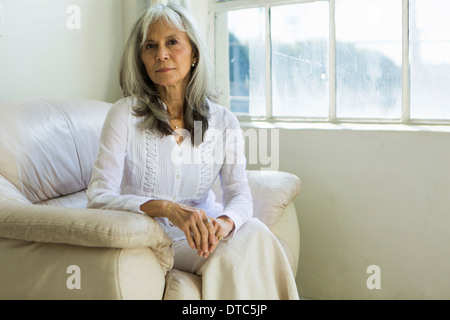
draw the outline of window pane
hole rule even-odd
[[[272,51],[272,85],[273,116],[312,117],[327,117],[329,105],[329,13],[328,2],[316,2],[273,7],[271,13]]]
[[[450,1],[446,0],[412,0],[410,3],[410,56],[411,72],[410,76],[411,80],[411,118],[432,119],[450,119],[450,20],[448,15],[450,8]]]
[[[239,113],[250,114],[254,116],[264,116],[266,112],[265,77],[265,12],[264,8],[255,8],[228,12],[229,48],[230,91],[231,100],[230,107],[233,112]]]
[[[387,118],[392,119],[401,117],[402,101],[402,0],[336,0],[336,72],[337,116],[347,118]]]

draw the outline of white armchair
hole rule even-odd
[[[41,100],[24,103],[12,103],[0,102],[0,138],[2,142],[0,148],[0,299],[163,299],[168,300],[201,299],[201,278],[196,275],[173,269],[173,253],[171,240],[153,218],[126,212],[86,209],[87,199],[85,193],[98,148],[98,141],[104,119],[111,105],[103,102],[82,100],[64,101],[46,101]],[[297,214],[292,201],[301,190],[301,180],[292,174],[282,172],[247,171],[254,202],[255,215],[268,226],[280,241],[289,259],[294,275],[296,275],[300,241]],[[217,198],[221,197],[220,188],[215,186]]]

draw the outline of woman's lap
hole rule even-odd
[[[214,252],[207,258],[198,256],[197,251],[191,249],[185,240],[174,243],[175,259],[174,268],[201,276],[203,281],[203,295],[205,299],[298,299],[294,278],[287,258],[278,240],[260,220],[253,218],[246,223],[229,241],[221,241]]]

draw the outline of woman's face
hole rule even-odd
[[[165,87],[172,87],[184,90],[188,84],[191,67],[195,60],[195,58],[189,38],[185,32],[181,31],[171,24],[164,20],[161,20],[154,23],[150,26],[146,41],[144,43],[142,51],[142,60],[145,66],[150,79],[158,86]]]

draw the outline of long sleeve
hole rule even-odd
[[[107,209],[142,213],[139,206],[151,199],[134,195],[121,195],[121,188],[124,172],[124,163],[127,150],[129,127],[129,121],[128,104],[126,100],[121,100],[113,105],[107,116],[101,133],[99,151],[97,158],[94,164],[91,180],[87,190],[88,201],[88,208]]]
[[[246,159],[244,153],[244,141],[239,123],[236,117],[227,110],[229,120],[227,125],[225,146],[225,160],[220,172],[221,184],[223,195],[224,210],[223,215],[227,216],[233,220],[235,225],[234,234],[229,236],[231,237],[253,216],[253,205],[251,193],[248,183],[246,172]]]

